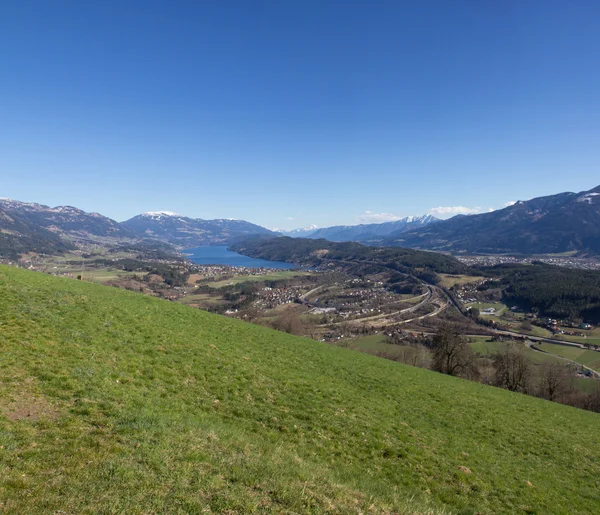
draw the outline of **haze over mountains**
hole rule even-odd
[[[455,217],[448,220],[440,220],[430,215],[410,217],[387,223],[329,227],[320,229],[313,226],[285,233],[290,236],[335,241],[354,241],[377,246],[397,246],[455,253],[484,254],[540,254],[574,252],[584,255],[600,255],[600,186],[591,190],[578,193],[563,193],[519,202],[509,207],[489,213]],[[0,255],[14,257],[31,252],[55,254],[75,249],[77,245],[93,243],[103,245],[143,240],[165,243],[181,248],[209,245],[229,245],[251,236],[276,237],[281,234],[246,221],[226,219],[207,220],[191,218],[165,211],[147,212],[120,223],[98,213],[89,213],[72,206],[53,207],[7,199],[0,199]]]
[[[351,241],[363,242],[367,243],[393,234],[397,234],[422,227],[440,220],[430,214],[416,217],[411,216],[395,221],[381,223],[352,225],[334,226],[326,228],[316,229],[303,234],[300,232],[285,234],[291,236],[300,236],[315,239],[319,239],[323,238],[334,242]]]

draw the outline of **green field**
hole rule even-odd
[[[88,281],[103,282],[120,278],[126,278],[136,276],[143,277],[148,274],[145,272],[131,272],[119,270],[111,269],[99,269],[101,270],[84,271],[82,276],[84,280]]]
[[[349,348],[362,351],[374,355],[380,352],[384,352],[393,355],[397,354],[399,349],[398,345],[386,343],[387,339],[384,335],[371,335],[357,338],[344,342]]]
[[[595,414],[266,329],[128,291],[0,266],[0,346],[2,350],[0,390],[0,512],[8,514],[361,513],[600,513],[600,445],[597,438],[600,417]]]
[[[486,337],[476,338],[471,337],[472,342],[471,347],[474,352],[483,356],[488,356],[499,353],[506,347],[507,342],[495,342],[490,340]],[[525,346],[525,353],[532,363],[536,364],[540,364],[551,361],[555,362],[560,361],[558,358],[533,350]]]
[[[273,281],[285,279],[291,279],[291,278],[311,274],[307,272],[289,271],[281,271],[279,272],[275,272],[263,275],[239,275],[226,280],[211,281],[206,283],[209,286],[216,288],[220,288],[225,286],[238,284],[246,282],[269,281]]]
[[[547,352],[560,356],[584,365],[595,370],[600,371],[600,352],[596,351],[588,350],[556,344],[546,343],[535,344],[536,346]]]
[[[485,278],[481,276],[460,275],[442,274],[438,274],[440,278],[440,282],[443,287],[450,288],[456,285],[460,286],[464,284],[473,283],[477,282]]]
[[[193,295],[188,295],[181,298],[176,301],[184,305],[199,304],[208,304],[212,305],[214,304],[218,304],[222,302],[222,298],[220,297],[211,296],[210,294],[191,294]]]
[[[567,341],[571,341],[577,343],[597,345],[600,345],[600,327],[590,331],[585,330],[581,332],[585,333],[585,337],[574,336],[564,335],[560,335],[560,338]]]

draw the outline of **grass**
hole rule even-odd
[[[206,283],[209,286],[216,288],[220,288],[225,286],[247,282],[272,281],[286,279],[292,279],[290,278],[311,274],[307,272],[281,271],[279,272],[275,272],[263,275],[239,275],[226,280],[219,280]]]
[[[137,514],[230,513],[599,513],[600,444],[596,440],[599,415],[303,339],[123,290],[0,266],[0,471],[1,513]]]
[[[571,341],[575,343],[598,345],[600,346],[600,338],[589,338],[581,337],[566,335],[560,335],[559,337],[564,340],[567,341]]]
[[[397,345],[386,343],[387,338],[383,335],[370,335],[357,338],[343,342],[343,343],[348,345],[349,348],[375,355],[379,352],[384,352],[392,356],[397,354],[401,354],[401,348]]]
[[[144,272],[131,272],[113,269],[100,269],[98,270],[91,270],[93,271],[85,270],[83,276],[84,280],[89,281],[104,282],[121,278],[129,278],[137,276],[142,278],[148,274]]]
[[[488,356],[499,353],[506,347],[507,343],[505,342],[495,342],[486,337],[476,338],[471,337],[472,342],[471,347],[474,352],[483,356]],[[552,361],[556,362],[560,361],[558,358],[538,352],[527,347],[525,347],[525,353],[532,363],[536,364],[542,364],[546,362]]]
[[[547,352],[557,355],[584,365],[595,370],[600,371],[600,352],[596,351],[588,350],[556,344],[547,343],[543,343],[537,344],[538,347]]]
[[[224,300],[220,297],[216,297],[209,294],[204,294],[193,294],[182,297],[177,301],[180,303],[186,305],[200,304],[203,305],[212,305],[221,303]]]
[[[485,278],[481,276],[460,275],[444,274],[438,274],[440,278],[440,282],[442,286],[446,288],[450,288],[457,285],[460,286],[470,283],[475,283]]]

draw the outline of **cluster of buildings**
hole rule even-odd
[[[201,275],[209,279],[231,276],[256,276],[269,275],[276,271],[282,271],[278,269],[260,268],[235,267],[227,265],[201,265],[195,264],[190,267],[190,271],[195,274]]]
[[[506,263],[529,264],[535,261],[562,267],[589,270],[600,270],[600,260],[592,258],[583,258],[562,256],[564,257],[546,256],[520,257],[499,255],[495,256],[457,256],[457,259],[470,266],[493,266]]]
[[[299,302],[300,292],[301,286],[292,286],[285,288],[274,288],[266,287],[257,293],[258,298],[254,303],[254,307],[265,309],[272,309],[281,305]]]
[[[593,328],[592,324],[586,323],[577,324],[567,321],[543,317],[535,319],[534,323],[549,330],[554,334],[559,334],[573,336],[585,337],[587,335],[581,330],[592,330]]]

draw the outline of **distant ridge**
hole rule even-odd
[[[90,213],[72,206],[63,206],[51,207],[36,203],[19,201],[7,198],[0,198],[0,258],[16,259],[28,253],[58,254],[84,247],[89,244],[100,245],[108,248],[143,240],[145,249],[156,243],[157,248],[164,248],[165,244],[186,247],[206,245],[228,245],[240,238],[257,235],[274,236],[279,234],[246,221],[227,219],[205,220],[189,218],[170,211],[150,211],[137,216],[125,222],[121,223],[95,212]]]
[[[183,247],[193,247],[205,245],[227,245],[241,238],[257,235],[271,235],[276,237],[277,233],[263,227],[242,220],[224,219],[205,220],[197,218],[190,218],[168,211],[151,211],[136,216],[122,223],[122,225],[139,237],[153,238]]]
[[[473,253],[500,254],[504,253],[527,254],[539,254],[575,252],[581,255],[600,255],[600,186],[590,190],[577,193],[568,192],[517,202],[513,205],[497,211],[483,214],[456,217],[407,232],[398,231],[385,240],[383,244],[457,253]]]
[[[284,235],[294,237],[306,237],[316,239],[325,239],[335,242],[354,241],[367,243],[374,240],[378,240],[391,234],[402,232],[425,226],[439,220],[431,215],[424,215],[422,216],[410,216],[397,220],[383,223],[335,226],[319,229],[314,226],[307,228],[283,233]]]

